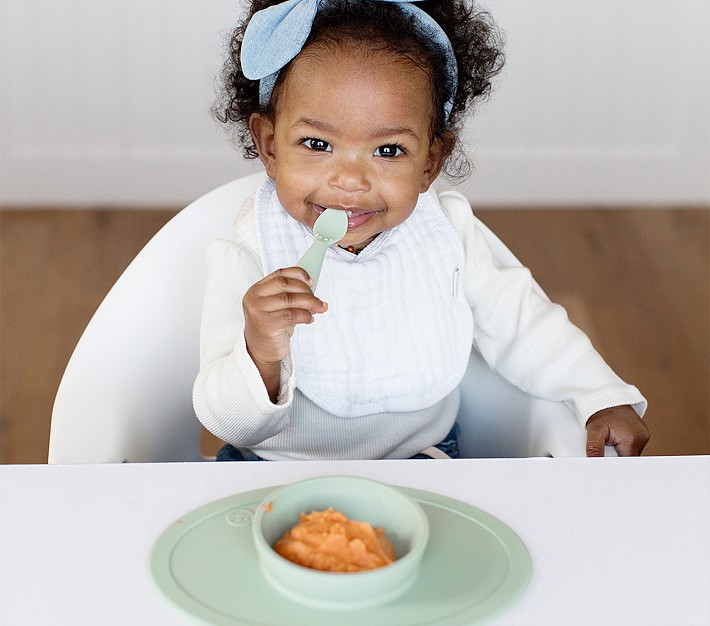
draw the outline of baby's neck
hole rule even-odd
[[[352,254],[357,255],[363,250],[365,246],[359,247],[358,247],[351,245],[347,245],[349,246],[338,246],[342,249]]]
[[[346,245],[339,245],[340,248],[352,254],[357,255],[369,245],[378,236],[376,235],[363,243],[356,244],[350,245],[344,246]]]

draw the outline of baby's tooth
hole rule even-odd
[[[349,219],[350,218],[352,217],[352,211],[348,210],[347,209],[346,213]]]

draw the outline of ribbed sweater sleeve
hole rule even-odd
[[[646,401],[637,388],[622,381],[593,347],[586,334],[569,321],[566,312],[561,306],[551,303],[537,286],[528,268],[503,266],[496,260],[488,243],[474,219],[470,206],[450,208],[447,212],[464,243],[466,262],[464,276],[466,295],[474,314],[474,344],[489,365],[512,383],[533,396],[564,402],[574,411],[583,427],[591,415],[604,408],[630,404],[640,416],[646,411]]]
[[[222,240],[211,243],[207,251],[207,270],[208,280],[205,292],[201,333],[200,370],[193,389],[193,402],[196,414],[205,427],[219,438],[243,447],[253,446],[282,431],[287,425],[295,387],[294,367],[291,356],[282,363],[281,384],[277,404],[272,403],[259,373],[247,351],[243,333],[244,323],[242,300],[247,288],[263,277],[259,260],[247,247]]]

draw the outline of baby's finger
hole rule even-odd
[[[281,274],[274,272],[251,286],[248,293],[250,293],[258,298],[266,298],[284,293],[300,293],[313,296],[310,285],[300,277],[290,276],[286,274]]]
[[[640,456],[642,450],[633,442],[620,442],[615,445],[615,448],[619,456]]]
[[[263,296],[259,302],[259,306],[262,311],[269,313],[294,309],[307,311],[312,314],[325,312],[327,309],[327,304],[315,296],[309,289],[306,293],[298,291],[281,291],[269,296]]]
[[[604,450],[607,439],[609,433],[607,428],[594,422],[587,424],[586,445],[586,457],[604,457]]]
[[[305,284],[310,289],[313,285],[313,281],[308,273],[302,268],[294,266],[294,267],[281,268],[271,274],[274,280],[291,283],[293,281],[298,281]]]
[[[649,435],[648,430],[645,425],[639,420],[637,424],[634,424],[635,428],[623,433],[619,437],[614,437],[614,433],[612,430],[612,436],[614,439],[615,448],[619,456],[640,456],[649,439]]]
[[[275,331],[282,332],[285,328],[290,336],[293,332],[293,328],[299,324],[311,324],[314,320],[314,315],[309,310],[301,308],[283,308],[266,314],[266,318],[263,325],[267,328],[270,327]]]

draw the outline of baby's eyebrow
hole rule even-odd
[[[370,138],[376,139],[401,135],[408,135],[418,140],[419,136],[414,130],[406,126],[398,127],[381,127],[377,128],[370,134]],[[305,126],[326,132],[336,134],[341,131],[337,126],[325,121],[309,118],[301,118],[292,125],[293,130]]]
[[[374,139],[399,135],[408,135],[416,139],[420,138],[414,130],[405,126],[401,127],[382,127],[375,130],[372,134],[372,138]]]
[[[293,124],[291,128],[296,129],[303,126],[307,126],[313,128],[327,132],[334,133],[338,133],[338,128],[330,123],[310,118],[301,118]]]

